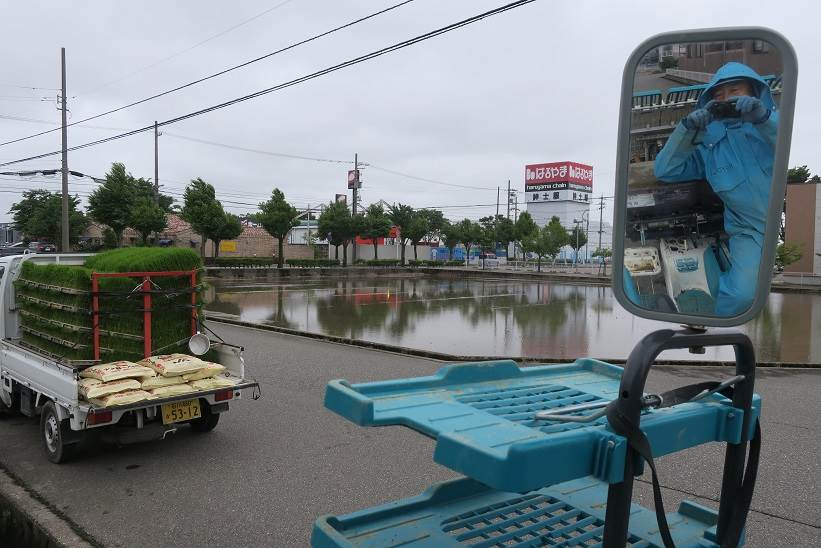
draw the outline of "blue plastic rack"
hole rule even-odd
[[[472,479],[461,478],[433,486],[418,496],[338,517],[326,516],[319,518],[314,525],[312,543],[313,548],[349,547],[366,548],[382,548],[404,546],[424,548],[441,548],[470,546],[474,548],[500,548],[544,546],[565,547],[575,546],[601,547],[606,508],[607,484],[593,478],[584,478],[524,494],[493,490]],[[685,501],[676,513],[667,513],[672,536],[678,548],[709,548],[718,546],[715,542],[716,511]],[[663,546],[654,512],[634,504],[631,508],[628,545],[636,548]]]
[[[580,359],[571,364],[519,368],[515,362],[507,360],[448,365],[433,376],[349,385],[345,380],[331,381],[325,395],[325,407],[362,426],[404,425],[435,439],[434,461],[501,491],[522,493],[591,475],[606,483],[619,483],[623,478],[627,441],[612,432],[604,418],[585,424],[534,420],[534,413],[584,403],[616,399],[622,368],[591,359]],[[699,401],[645,412],[640,425],[651,443],[654,456],[660,456],[709,442],[739,443],[744,415],[722,396],[712,395]],[[753,400],[753,413],[757,416],[760,409],[760,397]]]

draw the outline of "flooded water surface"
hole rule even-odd
[[[636,318],[622,309],[608,287],[572,285],[554,282],[492,278],[453,280],[398,277],[373,277],[360,279],[319,278],[289,281],[263,286],[216,286],[208,289],[206,309],[237,315],[244,321],[458,355],[573,359],[580,357],[623,359],[642,336],[656,329],[667,328],[670,324]],[[767,306],[757,318],[740,328],[752,337],[760,361],[795,362],[821,362],[821,295],[772,293]],[[729,360],[734,357],[731,348],[708,348],[704,355],[692,355],[685,350],[663,352],[661,359]]]

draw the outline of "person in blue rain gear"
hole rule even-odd
[[[725,317],[740,314],[752,306],[762,251],[770,193],[778,118],[775,105],[768,85],[755,71],[742,63],[728,62],[717,71],[699,98],[695,109],[680,122],[656,158],[654,168],[656,179],[669,183],[706,179],[724,204],[724,228],[729,237],[730,267],[720,275],[714,313]],[[715,109],[721,102],[730,102],[736,110],[730,117]]]

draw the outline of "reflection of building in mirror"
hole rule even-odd
[[[778,117],[776,99],[780,94],[781,73],[777,52],[768,44],[750,40],[744,41],[666,45],[647,54],[636,72],[633,98],[625,255],[625,293],[641,307],[664,311],[730,317],[749,309],[755,294],[768,206]]]

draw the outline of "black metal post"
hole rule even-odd
[[[716,329],[709,332],[700,329],[686,328],[679,330],[659,330],[649,334],[639,341],[629,355],[620,384],[618,403],[619,411],[631,422],[639,425],[644,389],[649,371],[658,355],[665,349],[732,345],[735,351],[737,375],[745,375],[745,381],[734,388],[733,406],[743,411],[742,442],[738,444],[729,444],[726,451],[717,531],[720,544],[728,533],[727,527],[733,515],[735,498],[741,487],[746,454],[746,436],[748,431],[754,386],[755,356],[752,343],[747,335],[735,329]],[[624,479],[621,483],[609,485],[603,544],[605,548],[620,548],[627,544],[633,478],[640,463],[640,455],[629,449],[625,463]]]

